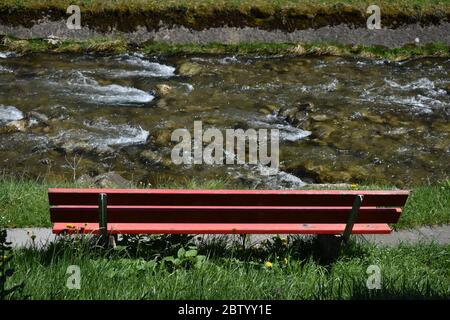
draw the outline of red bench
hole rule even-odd
[[[350,234],[386,234],[391,232],[389,225],[398,221],[410,191],[398,190],[369,191],[349,190],[173,190],[151,189],[48,189],[51,219],[54,233],[99,233],[105,237],[109,234],[327,234],[342,235],[343,240],[348,240]]]

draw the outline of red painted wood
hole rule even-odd
[[[144,224],[142,223],[134,224],[128,223],[124,224],[116,223],[108,224],[108,230],[113,234],[342,234],[345,228],[345,224],[257,224],[253,223],[249,224],[221,224],[169,223]],[[85,234],[98,233],[98,224],[94,223],[74,223],[68,226],[66,223],[55,223],[53,226],[53,233],[59,234],[64,232],[71,233],[83,233]],[[355,224],[353,230],[352,234],[387,234],[392,231],[387,224]]]
[[[230,205],[251,206],[352,206],[355,195],[364,195],[363,206],[382,206],[403,207],[409,194],[408,190],[378,190],[374,191],[356,190],[183,190],[161,189],[49,189],[49,205],[98,205],[98,193],[108,193],[108,205],[175,206],[226,206]]]
[[[228,207],[218,206],[210,207],[202,206],[198,207],[160,206],[108,206],[108,223],[115,223],[239,223],[347,223],[351,207],[248,207],[242,206],[236,207],[226,206]],[[50,208],[51,222],[99,222],[98,206],[57,206]],[[398,221],[401,211],[394,208],[361,208],[356,223],[394,223]]]

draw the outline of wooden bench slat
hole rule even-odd
[[[108,223],[221,223],[346,223],[351,211],[351,207],[279,207],[273,206],[267,207],[233,206],[193,206],[189,207],[173,206],[108,206]],[[50,210],[52,222],[99,222],[98,206],[52,206]],[[402,209],[394,208],[360,208],[356,223],[394,223],[398,221]]]
[[[230,205],[251,206],[352,206],[355,195],[364,195],[363,206],[403,207],[410,192],[403,190],[378,190],[374,191],[352,190],[184,190],[162,189],[49,189],[48,195],[50,205],[98,205],[98,193],[106,193],[108,197],[108,205],[167,206],[226,206]]]
[[[133,223],[110,223],[108,227],[109,232],[113,234],[213,234],[341,234],[345,228],[345,224],[257,224],[253,223],[249,224],[214,224],[176,223],[159,223],[155,224]],[[59,234],[64,232],[73,233],[77,233],[94,234],[98,233],[99,227],[97,223],[78,223],[72,224],[69,229],[66,223],[55,223],[53,226],[53,232]],[[352,233],[355,234],[388,234],[392,231],[388,224],[355,224]]]

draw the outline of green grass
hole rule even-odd
[[[15,273],[9,284],[25,282],[25,289],[11,298],[46,299],[392,299],[450,299],[450,246],[429,245],[401,246],[393,248],[354,243],[341,254],[338,259],[328,264],[320,263],[315,254],[315,241],[290,238],[288,242],[278,238],[255,247],[243,248],[237,244],[225,247],[223,241],[210,241],[191,248],[192,256],[206,256],[201,263],[193,264],[186,258],[175,269],[172,263],[163,262],[169,257],[176,256],[180,246],[186,241],[169,239],[169,252],[159,248],[164,239],[154,237],[147,248],[153,248],[156,254],[151,250],[136,254],[124,246],[108,252],[100,251],[83,241],[60,242],[44,250],[30,249],[16,250],[14,259]],[[66,272],[69,265],[79,265],[81,273],[81,290],[70,290],[65,286],[68,276]],[[381,290],[367,290],[366,283],[368,278],[367,269],[371,265],[377,265],[381,271]],[[272,266],[268,267],[266,262],[271,262]]]
[[[128,11],[133,12],[151,10],[163,10],[173,8],[181,8],[193,10],[211,10],[236,9],[246,13],[251,8],[256,7],[266,12],[285,9],[297,9],[307,13],[316,13],[327,8],[337,11],[341,10],[345,11],[351,8],[364,12],[369,5],[376,4],[383,7],[408,13],[412,11],[420,11],[424,12],[438,9],[443,10],[448,9],[449,4],[449,0],[379,0],[375,1],[367,0],[270,0],[198,0],[194,1],[188,0],[169,0],[165,1],[153,0],[80,0],[75,3],[88,12],[101,12],[111,10]],[[3,0],[0,5],[0,8],[35,9],[43,9],[48,8],[64,10],[74,2],[70,0]]]
[[[47,191],[48,187],[87,187],[82,185],[67,182],[57,183],[39,182],[27,179],[3,177],[0,181],[0,216],[3,220],[3,224],[9,227],[27,227],[36,226],[47,227],[51,226],[49,218]],[[439,184],[427,186],[419,186],[412,188],[412,193],[402,214],[400,222],[393,227],[401,229],[425,225],[445,224],[450,223],[450,182],[446,181]],[[244,188],[246,187],[234,185],[228,181],[194,181],[188,180],[179,182],[162,181],[152,188],[174,188],[203,189]],[[358,186],[358,188],[365,189],[388,189],[393,187],[385,186]],[[137,187],[149,187],[141,184],[137,183]]]
[[[43,39],[21,40],[6,35],[0,45],[0,50],[7,51],[12,51],[24,54],[31,53],[101,53],[113,53],[140,52],[151,55],[156,54],[161,55],[220,54],[282,56],[330,56],[359,57],[371,59],[384,59],[393,61],[406,60],[412,58],[435,57],[450,57],[450,48],[448,44],[438,42],[421,46],[409,45],[399,48],[389,48],[381,46],[344,45],[335,43],[269,43],[259,42],[232,44],[211,43],[207,44],[170,44],[163,42],[146,43],[141,46],[131,45],[124,39],[106,39],[102,38],[79,41],[70,40],[58,41],[55,45]]]
[[[422,46],[407,45],[400,48],[388,48],[381,46],[344,45],[340,44],[324,43],[310,43],[300,44],[278,43],[254,43],[226,44],[212,43],[203,45],[195,44],[170,44],[158,42],[144,45],[141,51],[147,54],[170,54],[174,55],[178,54],[226,54],[249,55],[253,54],[262,55],[321,56],[342,56],[352,57],[356,56],[373,59],[384,59],[394,61],[404,60],[412,58],[425,57],[450,57],[450,46],[443,43],[435,43]]]
[[[9,298],[20,299],[392,299],[450,299],[450,246],[433,244],[405,245],[391,248],[353,241],[359,238],[354,237],[349,247],[344,249],[337,259],[324,258],[318,242],[313,237],[305,239],[295,236],[286,239],[278,237],[255,245],[247,244],[243,247],[240,236],[229,236],[233,241],[227,241],[227,236],[200,241],[192,236],[174,235],[156,236],[129,236],[120,241],[116,249],[106,250],[97,247],[87,238],[63,238],[43,250],[36,247],[14,250],[15,257],[12,262],[15,272],[9,281],[9,286],[25,281],[25,289]],[[9,178],[4,176],[0,183],[0,213],[7,221],[2,221],[2,226],[49,226],[47,187],[87,187],[69,182],[61,183],[38,182],[24,178]],[[414,188],[398,227],[403,228],[425,224],[450,223],[450,180],[433,186],[422,186]],[[209,189],[240,188],[229,181],[204,181],[187,180],[178,182],[162,181],[155,187],[168,188],[205,188]],[[80,290],[70,290],[65,286],[68,276],[66,272],[69,265],[80,266],[82,282]],[[367,268],[371,265],[380,266],[382,279],[380,290],[367,290]],[[354,185],[352,189],[388,189],[392,187]],[[181,253],[183,249],[190,250],[191,254]],[[149,187],[138,182],[137,187]]]

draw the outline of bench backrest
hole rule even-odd
[[[190,190],[156,189],[49,189],[48,194],[52,222],[85,222],[99,222],[99,193],[107,194],[108,222],[115,223],[271,223],[347,223],[356,196],[363,195],[363,200],[355,223],[396,223],[401,215],[401,208],[405,204],[410,191],[404,190],[380,190],[374,191],[352,190]]]

